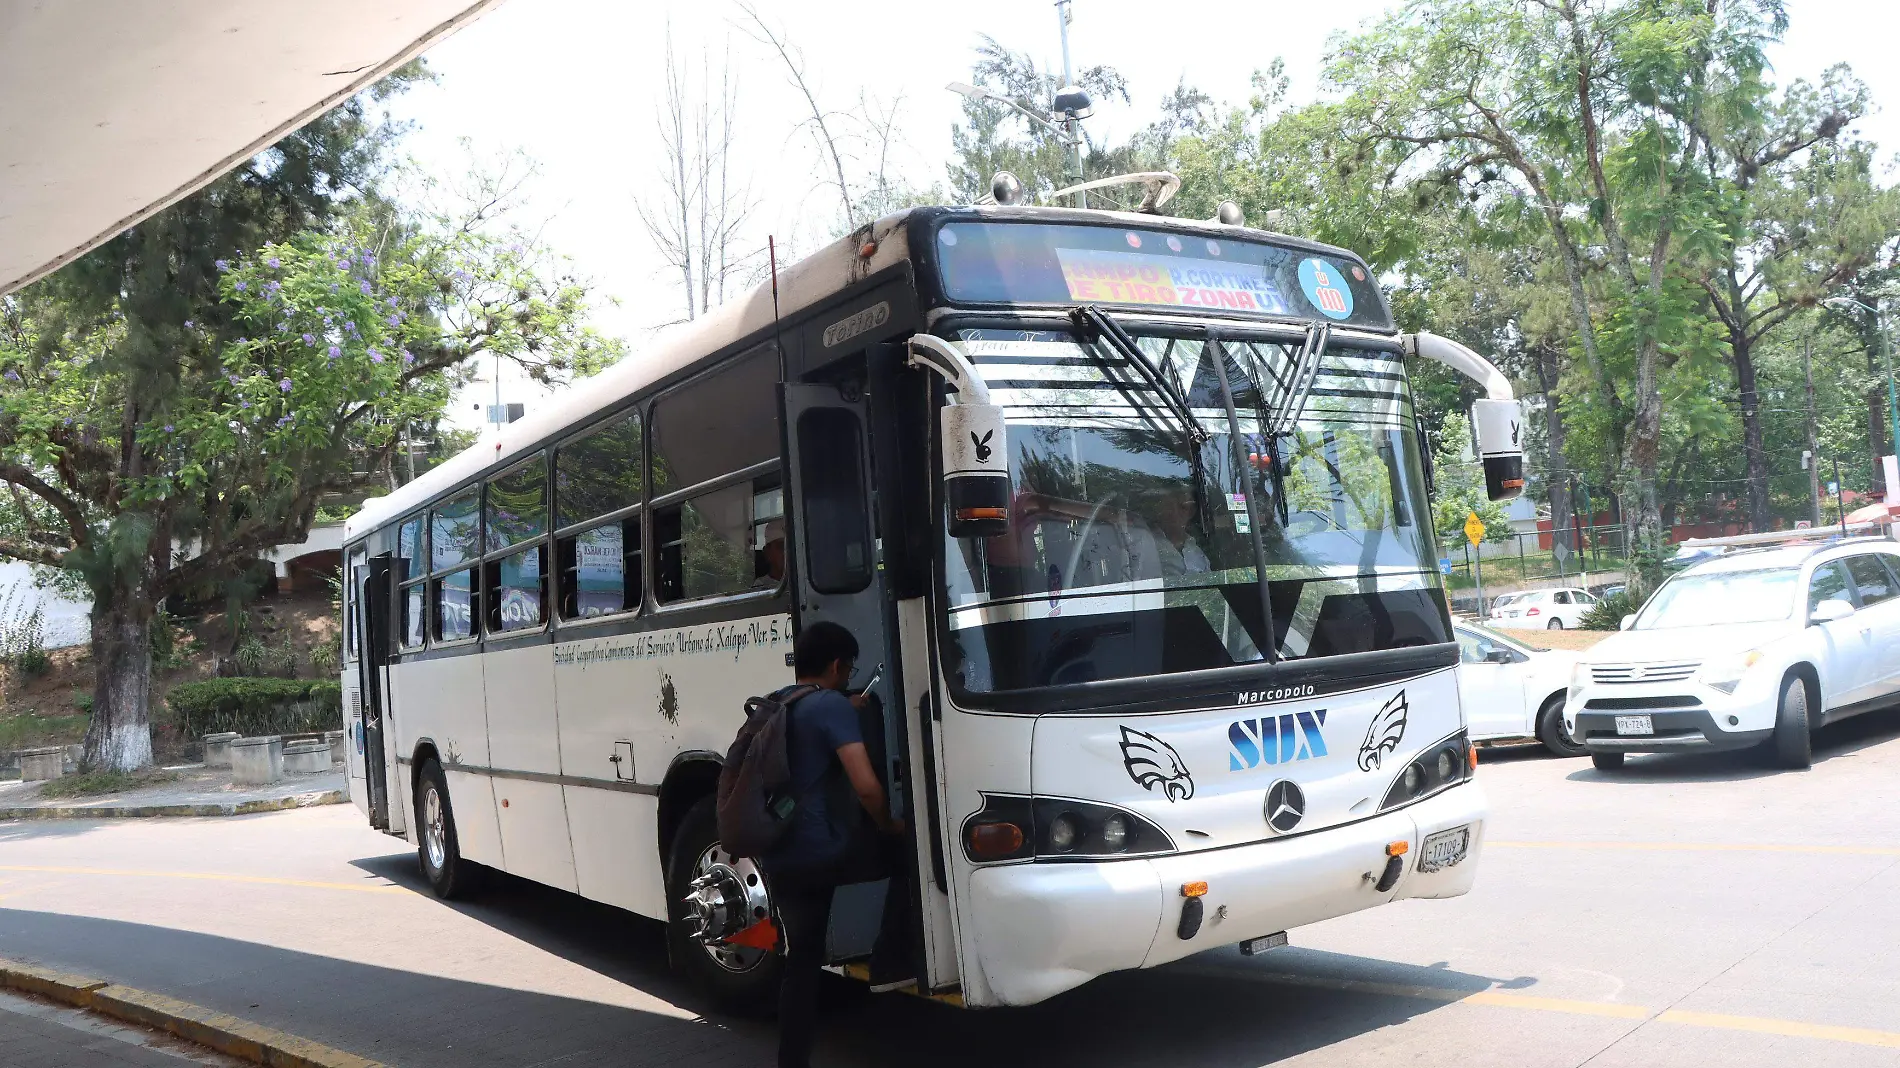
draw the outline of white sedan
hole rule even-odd
[[[1603,770],[1621,767],[1627,753],[1724,750],[1763,745],[1783,767],[1803,768],[1811,765],[1811,728],[1900,701],[1900,546],[1887,539],[1849,539],[1830,544],[1738,551],[1687,569],[1663,583],[1639,612],[1624,619],[1622,629],[1582,655],[1574,670],[1565,708],[1566,724]]]
[[[1566,732],[1563,713],[1567,687],[1578,653],[1566,651],[1539,650],[1482,627],[1463,623],[1453,626],[1462,656],[1457,678],[1472,740],[1535,738],[1557,756],[1582,756],[1586,750]]]
[[[1488,626],[1501,629],[1578,629],[1582,619],[1597,602],[1595,597],[1582,588],[1562,588],[1526,591],[1500,598],[1486,621]]]

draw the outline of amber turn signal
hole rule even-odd
[[[1390,857],[1396,857],[1404,855],[1409,851],[1409,842],[1400,840],[1392,842],[1387,845],[1385,852]]]
[[[973,825],[968,833],[970,850],[974,856],[989,859],[1007,857],[1022,849],[1025,839],[1023,830],[1013,823],[1001,822],[990,822]]]
[[[1468,746],[1468,761],[1470,770],[1475,772],[1479,764],[1477,746],[1473,744]]]
[[[997,507],[971,507],[956,510],[955,517],[959,521],[982,520],[1006,520],[1009,514],[1005,508]]]
[[[1182,896],[1188,898],[1197,898],[1205,896],[1208,892],[1208,883],[1204,881],[1196,881],[1183,884],[1180,891]]]

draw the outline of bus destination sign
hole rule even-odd
[[[1260,265],[1178,256],[1162,256],[1129,252],[1057,247],[1056,252],[1071,299],[1081,302],[1106,302],[1238,310],[1282,315],[1290,311],[1278,288]]]

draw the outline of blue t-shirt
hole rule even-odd
[[[843,856],[862,817],[861,808],[836,756],[838,748],[863,741],[857,710],[846,696],[837,690],[819,689],[790,706],[787,748],[791,793],[797,802],[791,828],[782,842],[765,859],[768,868],[797,869],[820,867]]]

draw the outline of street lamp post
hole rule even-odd
[[[1826,299],[1823,303],[1834,304],[1843,302],[1852,304],[1868,312],[1873,318],[1875,342],[1879,348],[1886,380],[1889,408],[1889,447],[1893,450],[1900,453],[1900,387],[1897,387],[1893,366],[1892,345],[1885,336],[1878,308],[1852,297],[1838,296]],[[1887,486],[1888,504],[1900,499],[1900,487]]]

